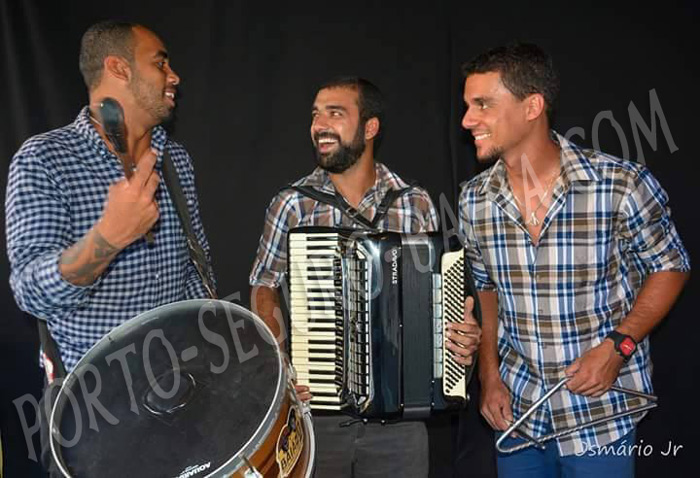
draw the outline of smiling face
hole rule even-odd
[[[343,172],[355,164],[363,153],[366,147],[364,125],[360,120],[358,100],[358,91],[352,88],[340,87],[321,89],[315,99],[312,110],[312,119],[310,131],[318,165],[329,172],[338,174]]]
[[[170,66],[166,49],[161,40],[152,32],[142,27],[134,27],[134,60],[132,66],[132,74],[128,87],[134,97],[135,103],[147,113],[153,120],[156,125],[170,118],[175,107],[175,96],[180,79]]]
[[[470,74],[465,81],[464,100],[467,109],[462,121],[462,126],[473,134],[477,157],[480,162],[488,162],[504,157],[520,154],[519,148],[531,129],[528,119],[527,99],[520,100],[511,93],[503,84],[498,72]]]

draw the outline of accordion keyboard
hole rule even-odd
[[[359,408],[370,401],[372,393],[370,353],[371,339],[369,290],[370,272],[365,252],[355,244],[344,251],[339,235],[331,233],[311,233],[303,235],[297,234],[290,236],[290,294],[293,319],[291,339],[291,359],[300,382],[308,385],[312,394],[311,407],[315,409],[340,410],[343,403],[349,402]],[[344,388],[348,396],[342,396]]]
[[[338,234],[325,234],[291,235],[289,245],[290,263],[295,265],[290,269],[290,288],[291,312],[295,318],[291,341],[291,360],[294,365],[299,383],[307,384],[313,396],[311,406],[316,409],[341,410],[341,400],[340,393],[343,381],[343,324],[341,262]]]

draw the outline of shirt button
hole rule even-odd
[[[154,276],[155,280],[159,280],[160,278],[160,273],[156,273]]]

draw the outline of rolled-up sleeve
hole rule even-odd
[[[624,219],[620,222],[621,235],[627,242],[631,251],[639,260],[643,264],[647,274],[662,271],[680,271],[685,272],[690,270],[690,259],[672,220],[668,203],[668,195],[653,176],[648,169],[642,167],[635,176],[630,194],[626,195],[621,208]]]
[[[10,167],[5,206],[7,251],[11,269],[10,285],[17,303],[22,310],[39,317],[47,317],[55,310],[76,308],[87,300],[91,291],[100,281],[85,287],[75,285],[64,279],[59,270],[59,260],[63,251],[76,240],[72,237],[69,206],[62,194],[58,173],[51,172],[39,158],[31,144],[26,145],[15,155]]]
[[[299,213],[295,214],[299,202],[293,200],[293,194],[282,192],[272,200],[266,211],[263,232],[260,239],[256,257],[249,278],[250,286],[263,286],[271,288],[278,288],[287,269],[287,238],[289,230],[298,222]]]

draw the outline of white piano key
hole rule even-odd
[[[336,358],[335,352],[311,352],[307,350],[301,349],[293,350],[295,359],[298,361],[301,360],[306,359],[310,362],[315,361],[327,360],[328,361],[334,362]]]
[[[308,288],[336,289],[336,279],[313,279],[315,280],[302,281],[301,283],[305,285]],[[298,280],[299,278],[292,274],[290,281]]]
[[[334,317],[337,315],[335,311],[329,308],[325,309],[309,309],[310,306],[307,304],[301,304],[303,305],[291,306],[291,312],[296,315],[294,316],[302,319],[316,317]]]
[[[334,405],[316,404],[312,403],[311,405],[312,411],[313,409],[320,410],[326,410],[339,411],[343,408],[339,405]]]
[[[326,331],[332,331],[336,330],[337,325],[330,323],[308,322],[310,323],[295,323],[294,328],[303,332]]]
[[[312,331],[297,329],[296,330],[293,324],[292,329],[292,334],[291,338],[292,342],[297,341],[322,340],[334,340],[341,337],[337,336],[334,331]]]
[[[295,368],[303,370],[317,370],[334,371],[336,367],[335,363],[331,362],[316,362],[310,361],[306,358],[302,357],[297,358],[292,354],[292,362]]]
[[[295,298],[316,299],[322,299],[330,301],[336,300],[337,292],[334,290],[325,290],[321,291],[317,290],[310,290],[306,290],[292,295],[292,301]]]
[[[320,242],[333,242],[338,243],[339,235],[335,233],[326,234],[324,233],[305,233],[301,234],[297,233],[292,233],[289,237],[289,243],[308,244],[312,244]]]
[[[319,398],[320,399],[311,399],[310,405],[312,409],[325,410],[333,410],[338,411],[342,409],[341,405],[340,398],[333,400],[326,400],[327,397],[323,397],[323,400]]]
[[[306,383],[311,390],[312,395],[314,391],[318,392],[335,393],[335,394],[339,393],[339,389],[336,385],[332,384],[325,384],[311,381]]]

